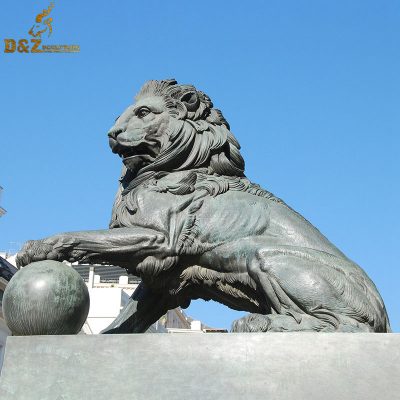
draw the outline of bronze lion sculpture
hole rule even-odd
[[[108,230],[65,233],[41,240],[27,242],[16,260],[20,266],[39,260],[50,259],[117,265],[142,278],[141,283],[120,315],[103,333],[144,332],[169,309],[179,306],[186,308],[192,299],[215,300],[231,308],[251,312],[246,316],[234,322],[231,329],[236,332],[283,331],[359,332],[389,332],[390,328],[385,306],[374,284],[360,267],[350,260],[305,219],[277,197],[248,180],[244,174],[244,164],[238,142],[230,131],[229,124],[207,95],[190,85],[181,85],[173,79],[147,82],[136,97],[136,102],[125,110],[108,133],[111,150],[122,158],[123,170],[112,213],[112,219]]]

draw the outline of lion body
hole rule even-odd
[[[374,284],[360,267],[350,260],[304,218],[271,193],[250,182],[244,175],[244,164],[239,145],[222,113],[214,107],[209,97],[190,85],[179,85],[175,80],[147,81],[136,98],[136,102],[125,110],[108,133],[111,150],[122,157],[123,168],[109,230],[74,232],[57,235],[41,241],[28,242],[17,258],[20,265],[46,258],[118,265],[142,277],[142,283],[120,315],[108,329],[108,333],[143,332],[170,308],[188,305],[193,298],[213,299],[237,310],[246,310],[252,314],[233,323],[233,331],[308,331],[387,332],[390,328],[384,304]]]
[[[171,280],[165,278],[164,269],[158,263],[161,278],[157,283],[154,255],[149,260],[132,267],[131,272],[138,274],[157,290],[166,290],[177,296],[198,297],[215,300],[238,310],[245,310],[261,314],[303,315],[311,315],[322,318],[323,323],[313,325],[315,330],[337,330],[340,325],[344,331],[387,331],[388,325],[383,303],[374,285],[363,271],[332,244],[311,224],[279,199],[258,188],[258,194],[247,190],[252,184],[242,178],[237,178],[236,182],[245,181],[245,185],[236,184],[237,189],[229,189],[229,183],[236,181],[225,177],[212,177],[201,171],[185,171],[166,174],[150,179],[126,195],[122,206],[120,202],[116,207],[122,215],[114,215],[114,220],[123,222],[121,226],[139,226],[157,231],[165,236],[165,247],[161,248],[160,254],[175,258]],[[222,186],[225,180],[227,190],[219,192],[216,186]]]

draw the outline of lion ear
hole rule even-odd
[[[178,114],[177,119],[183,120],[184,119],[187,117],[187,110],[185,106],[184,106],[182,102],[178,101],[179,102],[176,102],[175,106],[177,110]]]
[[[188,112],[193,111],[194,111],[198,108],[200,101],[198,96],[196,92],[194,91],[189,91],[191,92],[187,92],[180,97],[180,101],[184,104]]]

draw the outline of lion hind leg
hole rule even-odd
[[[269,311],[260,310],[262,314],[256,314],[241,322],[235,323],[235,329],[242,331],[310,331],[367,332],[373,330],[367,318],[368,314],[357,305],[361,303],[366,310],[372,312],[370,305],[363,294],[354,286],[353,282],[348,280],[344,270],[340,270],[342,260],[325,255],[315,251],[287,247],[280,249],[263,249],[257,252],[255,256],[248,264],[248,271],[270,307]],[[358,302],[354,301],[354,296]]]
[[[293,315],[303,313],[303,310],[290,298],[277,281],[274,274],[269,273],[263,253],[259,252],[248,264],[248,273],[255,282],[263,294],[266,302],[270,308],[271,312],[275,314],[284,314],[288,311]]]

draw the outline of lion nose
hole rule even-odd
[[[121,128],[113,128],[107,133],[109,134],[107,134],[109,138],[116,139],[118,135],[122,133],[124,130]]]

